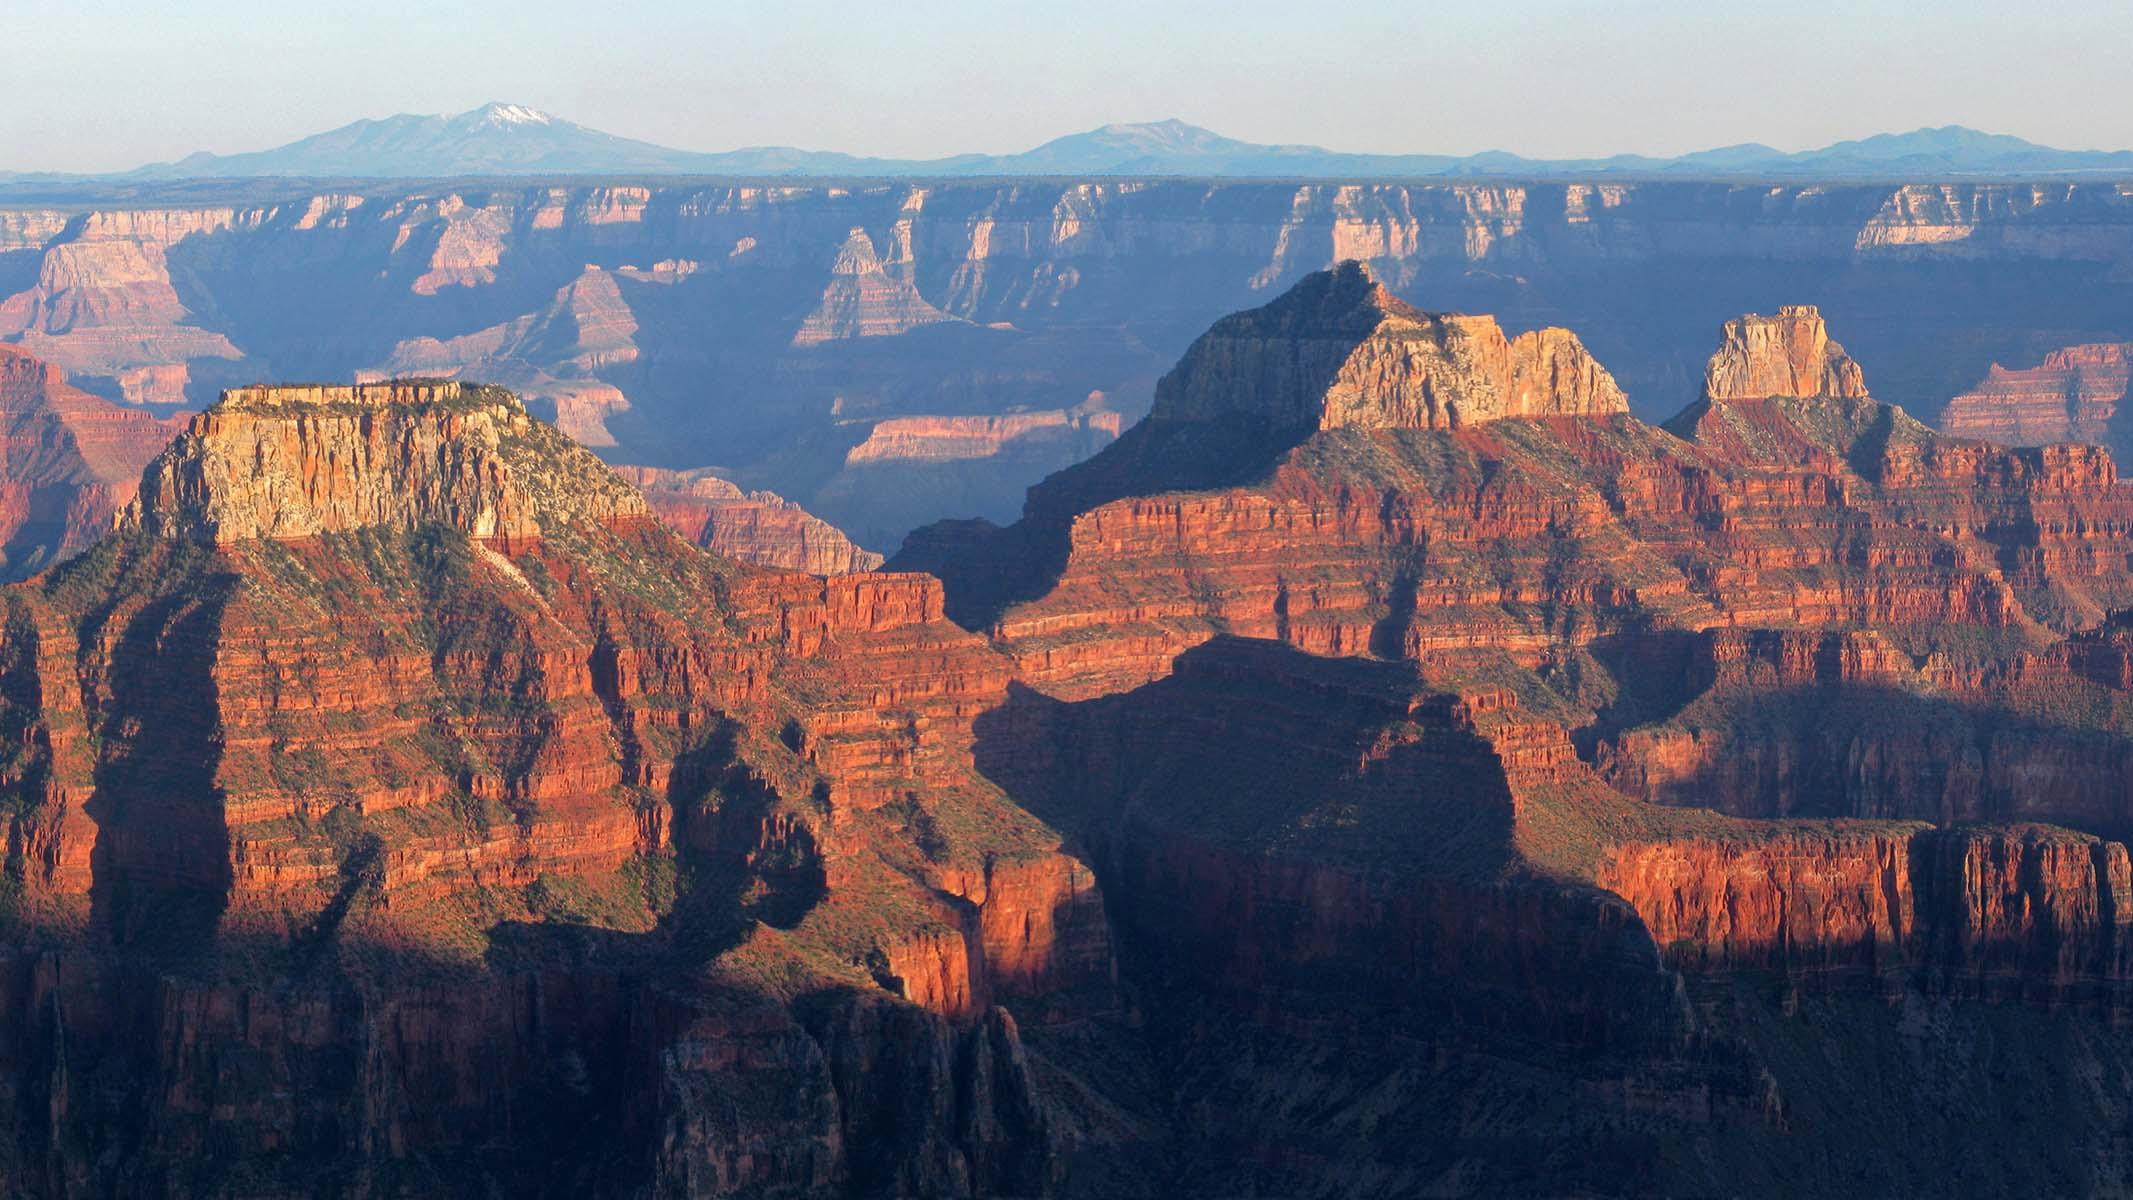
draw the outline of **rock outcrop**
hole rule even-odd
[[[626,466],[615,468],[622,477],[643,491],[653,513],[685,539],[717,554],[764,567],[826,576],[875,570],[882,564],[883,556],[856,546],[839,530],[786,499],[766,491],[746,491],[707,470],[685,471]]]
[[[1889,629],[1913,658],[1925,658],[1953,627],[1982,630],[2012,649],[2048,628],[2068,630],[2133,600],[2125,559],[2107,548],[2133,521],[2133,498],[2104,454],[2078,447],[2012,451],[1939,437],[1895,408],[1862,397],[1813,395],[1702,402],[1663,432],[1619,413],[1422,430],[1330,429],[1300,439],[1149,419],[1104,453],[1033,490],[1022,523],[994,535],[947,528],[914,538],[896,564],[939,572],[949,583],[951,613],[992,633],[1036,688],[1078,698],[1159,677],[1177,652],[1219,633],[1280,638],[1313,652],[1453,659],[1494,650],[1536,669],[1565,654],[1655,628],[1692,634],[1722,626]]]
[[[865,228],[853,227],[831,264],[828,281],[816,305],[792,334],[791,346],[802,348],[851,339],[895,336],[923,326],[957,320],[928,302],[908,278],[894,278],[886,268]],[[899,264],[908,272],[909,262]]]
[[[1348,261],[1311,276],[1266,307],[1223,319],[1193,344],[1175,370],[1159,382],[1149,420],[1159,422],[1250,421],[1278,429],[1449,429],[1504,418],[1628,413],[1627,400],[1615,382],[1566,329],[1542,329],[1510,339],[1490,317],[1421,313],[1391,294],[1362,262]]]
[[[973,720],[1006,696],[1007,660],[944,619],[937,580],[867,573],[825,579],[753,568],[697,550],[656,522],[627,482],[499,389],[431,381],[237,390],[197,418],[147,469],[141,491],[109,539],[30,585],[0,594],[0,719],[15,731],[5,777],[7,959],[0,969],[0,1116],[10,1179],[52,1189],[212,1191],[234,1177],[289,1193],[352,1175],[457,1191],[611,1168],[644,1189],[832,1191],[880,1177],[930,1195],[1045,1186],[1058,1150],[1008,1003],[1033,1024],[1109,1011],[1111,958],[1100,893],[1056,835],[972,768]],[[159,1118],[127,1126],[107,1159],[78,1151],[116,1118],[89,1081],[107,1071],[155,1091]],[[726,1109],[736,1090],[793,1099]],[[585,1104],[631,1117],[584,1125]]]
[[[1831,339],[1819,310],[1811,305],[1781,306],[1776,316],[1748,315],[1724,322],[1720,345],[1705,369],[1704,399],[1716,402],[1786,398],[1864,398],[1867,394],[1861,370],[1838,343]]]
[[[1891,1120],[1948,1152],[1965,1127],[1911,1106],[1954,1097],[1924,1071],[1901,1101],[1806,1065],[1834,1059],[1912,1078],[1902,1061],[1916,1049],[1888,1027],[1935,1013],[1935,1044],[1966,1054],[1992,1039],[1973,1019],[2023,1043],[2070,1019],[2101,1040],[2078,1051],[2083,1061],[2122,1061],[2116,1020],[2133,998],[2133,963],[2120,919],[2129,889],[2123,844],[2035,825],[1936,829],[1913,822],[1748,821],[1636,803],[1600,784],[1553,716],[1526,709],[1513,691],[1483,682],[1438,693],[1409,664],[1311,655],[1271,642],[1220,638],[1185,653],[1162,681],[1067,705],[1030,696],[996,717],[979,753],[1017,797],[1083,826],[1129,961],[1141,963],[1140,984],[1181,1010],[1166,1034],[1220,1097],[1223,1136],[1306,1151],[1213,1173],[1212,1192],[1243,1185],[1399,1194],[1459,1161],[1462,1192],[1488,1194],[1566,1187],[1621,1195],[1646,1189],[1780,1192],[1802,1165],[1787,1148],[1802,1139],[1878,1138]],[[1452,1101],[1573,1097],[1540,1123],[1575,1150],[1536,1167],[1530,1140]],[[1301,1112],[1292,1102],[1300,1081],[1319,1094],[1451,1112],[1411,1138],[1371,1138],[1374,1119],[1343,1104]],[[1724,1168],[1675,1156],[1656,1146],[1698,1136],[1757,1148]],[[2108,1143],[2110,1120],[2083,1119],[2078,1102],[2046,1138],[2061,1149]],[[1876,1180],[1943,1176],[1944,1168],[1868,1158]],[[1332,1045],[1367,1059],[1319,1066]],[[1816,1052],[1801,1055],[1796,1030],[1810,1021]],[[2050,1089],[2016,1069],[2025,1096]]]
[[[1108,407],[1100,393],[1071,408],[980,416],[951,414],[895,417],[872,424],[864,440],[846,452],[840,468],[813,494],[813,506],[874,543],[892,545],[908,530],[941,513],[1008,521],[1018,512],[1029,481],[1082,462],[1116,440],[1124,428],[1125,415]]]
[[[612,446],[616,441],[604,422],[630,406],[621,389],[599,377],[638,360],[637,323],[611,273],[590,264],[540,311],[446,341],[424,336],[399,343],[383,367],[359,374],[374,381],[402,377],[478,378],[511,388],[525,398],[553,406],[556,426],[585,445]]]
[[[168,405],[184,403],[189,363],[199,359],[237,359],[242,354],[224,334],[200,327],[178,292],[167,256],[179,241],[224,232],[246,219],[231,209],[180,212],[144,210],[97,212],[67,223],[44,250],[34,284],[0,300],[0,339],[17,341],[33,353],[76,374],[108,375],[120,383],[126,400],[140,404]]]
[[[616,445],[615,461],[725,465],[884,549],[941,517],[1012,519],[1021,491],[1068,463],[1037,455],[935,463],[917,490],[894,471],[854,471],[851,505],[821,494],[849,440],[846,422],[1063,410],[1102,390],[1126,414],[1145,412],[1156,380],[1218,316],[1261,305],[1299,278],[1337,261],[1363,259],[1392,291],[1429,309],[1497,313],[1507,331],[1557,324],[1579,331],[1647,420],[1673,412],[1697,390],[1682,368],[1707,351],[1695,315],[1731,312],[1745,293],[1809,297],[1843,278],[1849,337],[1871,347],[1875,388],[1921,416],[1999,361],[2119,332],[2133,280],[2133,200],[2108,183],[1770,186],[1665,181],[1543,184],[1064,179],[1044,180],[435,184],[313,190],[298,182],[266,185],[85,184],[65,206],[36,199],[36,185],[18,182],[0,228],[0,341],[20,341],[89,391],[115,399],[203,406],[222,387],[260,380],[455,373],[512,387],[581,441]],[[501,342],[557,313],[559,294],[587,303],[604,290],[603,274],[635,324],[636,358],[586,369],[576,335]]]
[[[2122,1114],[2133,1107],[2133,871],[2122,836],[2133,824],[2133,491],[2098,447],[2007,448],[1939,435],[1878,401],[1808,313],[1728,328],[1708,396],[1665,430],[1637,420],[1577,343],[1411,312],[1349,268],[1219,327],[1165,381],[1155,415],[1033,490],[1018,523],[955,522],[914,537],[892,570],[820,576],[756,568],[687,544],[699,479],[635,470],[655,501],[498,390],[438,381],[233,392],[166,449],[110,538],[1,599],[0,1172],[29,1194],[602,1191],[671,1195],[1833,1195],[2122,1189]]]
[[[606,471],[585,472],[585,457],[553,430],[529,417],[518,398],[501,389],[437,380],[348,385],[235,389],[198,417],[143,474],[140,494],[121,517],[121,525],[165,537],[203,536],[222,543],[258,538],[305,538],[377,527],[406,530],[436,523],[477,539],[536,539],[545,526],[566,523],[616,524],[647,515],[641,496]]]

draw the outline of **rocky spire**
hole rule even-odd
[[[1248,416],[1278,428],[1450,428],[1502,418],[1625,413],[1627,400],[1613,379],[1568,330],[1549,328],[1508,337],[1492,317],[1422,313],[1390,293],[1361,262],[1347,261],[1303,279],[1271,304],[1222,319],[1200,338],[1159,385],[1151,419],[1208,422]]]
[[[1839,343],[1830,338],[1824,320],[1815,305],[1782,306],[1775,317],[1751,313],[1728,321],[1722,327],[1720,345],[1707,364],[1703,398],[1716,402],[1763,399],[1825,397],[1862,398],[1868,395],[1860,368]]]

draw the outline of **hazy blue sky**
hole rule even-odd
[[[2133,105],[2126,100],[2133,3],[2080,0],[2030,8],[2014,3],[1759,0],[1755,3],[1531,0],[1527,2],[1082,0],[841,4],[603,0],[467,5],[441,0],[4,0],[9,35],[0,68],[0,169],[110,170],[205,150],[255,150],[367,116],[464,110],[493,99],[534,105],[608,131],[698,151],[768,143],[901,156],[1016,150],[1099,123],[1178,117],[1247,140],[1312,142],[1343,150],[1465,153],[1496,147],[1546,157],[1627,151],[1666,154],[1754,139],[1794,150],[1873,132],[1956,122],[2072,148],[2133,148]]]

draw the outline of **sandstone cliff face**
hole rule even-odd
[[[227,230],[244,218],[225,209],[188,212],[123,211],[95,213],[65,225],[44,251],[35,283],[0,301],[0,338],[15,340],[48,361],[79,373],[111,375],[121,382],[128,402],[164,405],[182,403],[190,360],[242,357],[224,334],[199,327],[176,290],[167,255],[177,241]]]
[[[854,545],[839,529],[807,513],[800,506],[766,491],[744,492],[737,486],[706,471],[686,472],[644,467],[617,467],[618,474],[644,492],[654,514],[683,537],[718,554],[760,566],[825,576],[871,570],[880,567],[884,557]]]
[[[1009,413],[1001,416],[937,415],[894,417],[871,424],[865,439],[845,453],[841,467],[814,492],[811,505],[874,544],[894,545],[905,532],[939,513],[1005,520],[1017,514],[1030,481],[1087,459],[1117,439],[1127,420],[1098,394],[1070,408]]]
[[[1944,830],[1839,829],[1789,833],[1754,843],[1678,839],[1616,848],[1601,864],[1597,881],[1631,902],[1672,961],[1700,970],[1781,968],[1795,973],[1842,969],[1870,975],[1922,970],[1940,986],[1975,995],[2122,1008],[2130,994],[2133,936],[2124,919],[2133,884],[2125,845],[2046,827],[1967,827]]]
[[[1809,305],[1782,306],[1775,316],[1748,315],[1728,321],[1722,326],[1721,343],[1705,370],[1704,398],[1714,401],[1813,397],[1858,398],[1867,395],[1860,368],[1829,335],[1819,309]]]
[[[854,226],[830,267],[830,278],[818,302],[791,337],[793,347],[807,347],[847,339],[894,336],[922,326],[955,320],[926,301],[908,278],[894,278],[888,272],[866,230]]]
[[[1718,399],[1670,434],[1619,412],[1512,415],[1426,427],[1288,427],[1248,419],[1152,420],[1032,493],[1022,523],[937,529],[925,542],[947,579],[896,570],[821,577],[751,568],[687,546],[610,469],[491,390],[434,383],[234,393],[167,451],[113,538],[0,601],[0,883],[0,1172],[34,1194],[634,1189],[659,1194],[1658,1194],[1948,1191],[2030,1177],[2067,1191],[2109,1191],[2133,1067],[2126,710],[2133,498],[2095,447],[2010,450],[1938,436],[1861,395]],[[1360,406],[1427,399],[1399,369],[1352,380]],[[972,581],[996,588],[980,634],[946,619]],[[1595,379],[1573,346],[1543,390],[1576,396]],[[1861,1175],[1827,1165],[1854,1145],[1906,1147]],[[628,228],[650,209],[617,194],[600,228]],[[2037,1131],[2009,1146],[1976,1138],[2027,1114]]]
[[[1171,422],[1256,421],[1274,428],[1447,429],[1501,418],[1627,413],[1627,401],[1618,386],[1566,329],[1543,329],[1509,340],[1491,317],[1422,314],[1393,296],[1360,262],[1349,261],[1309,278],[1268,307],[1219,321],[1158,386],[1150,420]]]
[[[2124,558],[2108,548],[2133,512],[2106,456],[2083,449],[2011,451],[1938,437],[1897,410],[1858,396],[1812,394],[1702,403],[1673,425],[1686,440],[1619,415],[1496,421],[1445,430],[1327,430],[1297,441],[1150,419],[1104,453],[1034,490],[1023,523],[997,536],[964,537],[968,554],[922,538],[904,562],[944,574],[959,618],[990,629],[1035,686],[1063,697],[1100,694],[1160,676],[1177,652],[1221,632],[1281,639],[1318,653],[1375,654],[1451,664],[1489,650],[1542,670],[1587,647],[1651,640],[1645,629],[1693,633],[1723,626],[1893,630],[1906,654],[1922,659],[1957,626],[2017,649],[2044,628],[2070,629],[2132,599]],[[1853,389],[1858,372],[1831,367],[1826,329],[1799,315],[1816,371],[1796,387]],[[1747,339],[1739,325],[1714,360],[1714,379]],[[1207,364],[1189,358],[1170,386],[1197,388],[1190,375]],[[991,599],[960,607],[961,592]]]
[[[20,351],[0,345],[0,420],[4,420],[4,469],[0,477],[0,574],[16,579],[78,552],[106,532],[117,509],[132,497],[144,465],[175,432],[174,424],[107,402],[67,385],[59,369]]]
[[[1404,664],[1312,656],[1268,642],[1219,639],[1183,654],[1166,679],[1108,697],[1063,704],[1030,695],[989,721],[980,758],[1023,801],[1084,826],[1139,984],[1179,1008],[1164,1043],[1219,1101],[1222,1133],[1256,1155],[1214,1188],[1255,1180],[1294,1189],[1398,1194],[1458,1163],[1465,1190],[1486,1195],[1570,1178],[1603,1193],[1689,1185],[1700,1169],[1652,1145],[1682,1138],[1752,1149],[1716,1171],[1795,1173],[1786,1145],[1854,1136],[1914,1102],[1847,1086],[1804,1064],[1857,1057],[1902,1075],[1914,1042],[1885,1057],[1866,1048],[1891,1035],[1868,1014],[1898,1006],[1908,1022],[1932,1017],[1935,1042],[1967,1055],[1991,1037],[1967,1025],[1985,1001],[2005,1036],[2022,1040],[2067,1019],[2102,1036],[2076,1053],[2117,1061],[2113,1017],[2128,1001],[2125,847],[2099,838],[2035,826],[1934,829],[1917,823],[1747,821],[1635,803],[1599,784],[1550,714],[1524,711],[1513,691],[1479,684],[1436,694]],[[1546,1127],[1577,1150],[1547,1167],[1491,1148],[1502,1127],[1448,1116],[1410,1138],[1374,1139],[1344,1104],[1361,1096],[1431,1108],[1454,1099],[1571,1097]],[[2107,1126],[2075,1117],[2048,1136],[2061,1146],[2103,1146]],[[1296,1111],[1298,1083],[1345,1101],[1337,1112]],[[1908,1107],[1901,1121],[1938,1145],[1955,1130]],[[1365,1059],[1318,1067],[1331,1046]],[[1588,1181],[1579,1167],[1596,1155],[1610,1164]],[[1467,1053],[1486,1054],[1505,1074],[1471,1065]],[[1939,1178],[1938,1167],[1905,1164],[1914,1176]],[[1771,1003],[1727,1001],[1741,988]]]

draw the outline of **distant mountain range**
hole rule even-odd
[[[137,180],[287,177],[421,178],[508,175],[931,176],[1186,176],[1348,178],[1459,177],[1720,177],[1847,180],[1854,179],[2133,174],[2133,151],[2068,151],[1957,126],[1884,134],[1792,154],[1762,144],[1741,144],[1669,158],[1629,155],[1577,160],[1534,159],[1496,150],[1468,156],[1342,153],[1311,145],[1268,145],[1235,140],[1177,120],[1111,125],[1059,138],[1019,154],[967,154],[931,160],[889,159],[784,147],[754,147],[718,153],[683,151],[600,132],[525,106],[493,103],[457,116],[403,115],[362,121],[268,150],[230,155],[199,154],[123,174]]]

